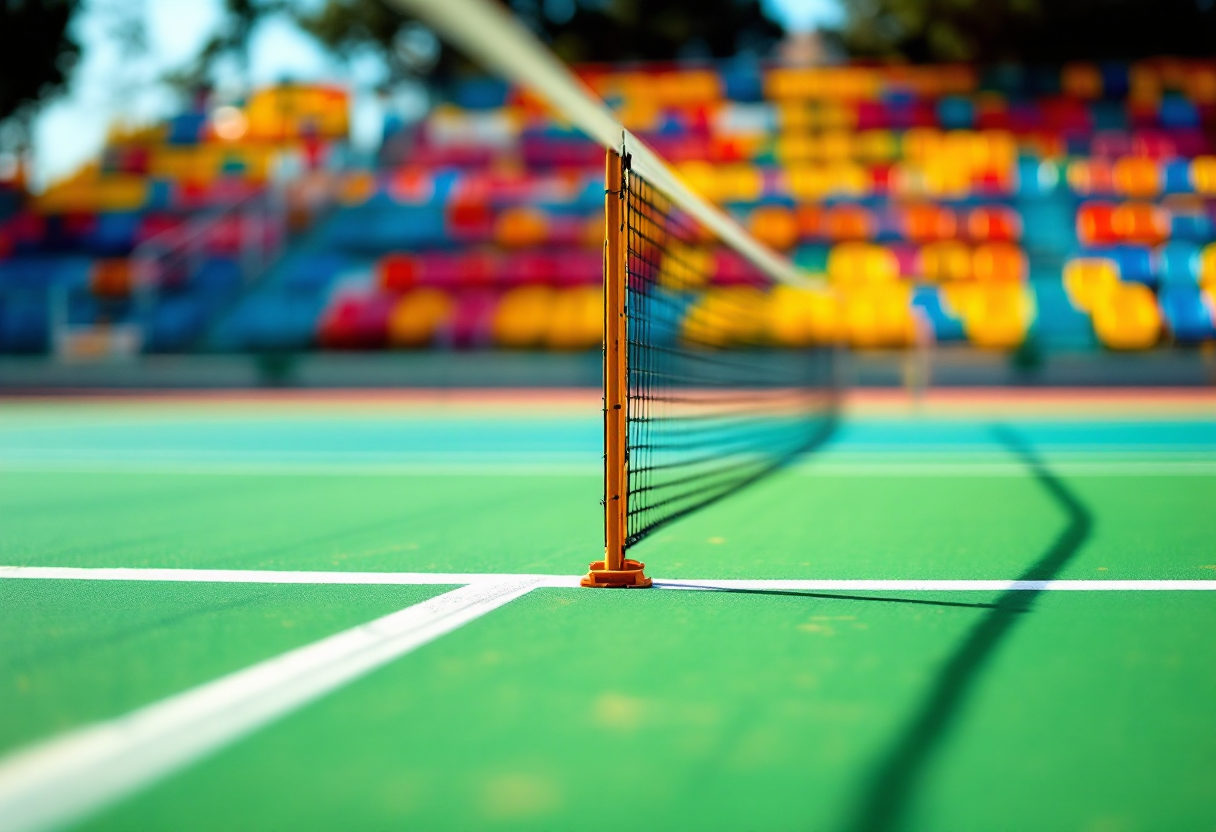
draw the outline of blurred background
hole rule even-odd
[[[480,385],[599,384],[604,152],[523,92],[487,76],[381,0],[0,0],[0,386]],[[779,348],[850,346],[852,380],[863,383],[1211,384],[1216,374],[1216,2],[1204,0],[513,0],[510,8],[694,186],[807,271],[828,278],[821,291],[773,291],[758,297],[768,341]],[[699,254],[720,286],[760,285],[744,260],[709,248]]]

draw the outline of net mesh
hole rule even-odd
[[[831,354],[823,350],[776,348],[774,330],[792,299],[790,293],[719,242],[680,207],[626,164],[621,193],[625,231],[627,347],[627,495],[625,547],[634,545],[659,527],[723,498],[786,465],[827,439],[835,423],[835,397]]]

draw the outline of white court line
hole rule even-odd
[[[507,579],[472,584],[337,634],[176,695],[116,719],[90,726],[19,752],[0,761],[0,832],[34,832],[68,824],[145,786],[402,655],[529,592],[538,585],[536,580]]]
[[[223,583],[415,585],[464,585],[478,583],[497,583],[506,580],[527,580],[543,582],[552,579],[568,579],[567,576],[522,574],[395,572],[286,571],[264,570],[148,568],[37,567],[17,566],[0,566],[0,578],[120,581],[216,582]]]
[[[578,587],[579,575],[462,573],[294,571],[203,569],[0,566],[0,579],[35,579],[297,584],[440,585],[479,585],[518,581],[531,582],[537,587],[552,588]],[[1021,591],[1216,591],[1216,580],[1134,580],[1100,579],[1031,581],[976,579],[911,580],[905,579],[655,579],[655,587],[665,589],[756,589],[799,591],[884,591],[888,592]]]
[[[964,591],[1216,591],[1216,580],[1047,580],[1037,581],[1015,580],[779,580],[748,579],[727,580],[654,579],[654,587],[664,589],[709,590],[721,589],[737,590],[820,591],[949,592]]]

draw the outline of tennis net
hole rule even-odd
[[[729,244],[696,220],[677,194],[666,193],[632,168],[630,154],[609,151],[606,171],[605,344],[605,561],[593,563],[585,585],[646,585],[642,564],[626,556],[629,549],[663,526],[726,497],[797,459],[829,436],[834,424],[835,395],[831,352],[779,349],[781,321],[799,307],[801,289],[787,287],[781,279],[748,262]]]
[[[623,127],[613,112],[502,5],[482,0],[391,0],[418,17],[474,60],[547,103],[554,113],[606,149],[605,216],[604,464],[605,558],[592,563],[584,586],[649,586],[642,563],[626,556],[629,550],[661,527],[726,497],[786,465],[827,438],[834,424],[835,398],[832,353],[810,349],[814,298],[799,270],[745,231],[736,221],[691,189],[657,154]]]

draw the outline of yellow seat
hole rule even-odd
[[[899,263],[894,253],[881,246],[862,242],[845,242],[833,246],[828,255],[827,266],[828,275],[833,284],[844,287],[872,284],[893,283],[899,279]]]
[[[777,286],[768,294],[768,320],[770,340],[777,345],[788,347],[803,347],[819,344],[831,344],[840,342],[842,329],[840,305],[835,294],[827,289],[806,289],[787,286]]]
[[[388,340],[391,345],[401,347],[419,347],[429,344],[438,328],[450,315],[454,304],[446,293],[433,288],[423,288],[406,293],[391,311],[388,324]]]
[[[1202,251],[1200,265],[1200,281],[1201,285],[1209,287],[1216,287],[1216,243],[1209,243]]]
[[[1015,349],[1024,342],[1034,315],[1033,303],[1028,292],[1023,285],[1015,283],[977,283],[967,287],[961,298],[951,298],[952,303],[961,313],[965,332],[970,342],[975,346],[991,349]]]
[[[1162,324],[1160,311],[1152,291],[1142,284],[1121,283],[1097,298],[1092,309],[1092,318],[1095,332],[1099,340],[1108,348],[1120,350],[1140,350],[1152,348],[1159,340]]]
[[[911,307],[911,289],[905,284],[896,283],[884,285],[858,286],[852,287],[843,294],[842,308],[843,330],[848,343],[855,348],[895,348],[909,346],[915,342],[916,329]]]
[[[1088,312],[1092,310],[1097,299],[1110,291],[1120,283],[1120,276],[1117,263],[1107,258],[1076,258],[1066,264],[1064,270],[1064,285],[1072,304],[1080,310]]]
[[[556,292],[554,299],[545,337],[545,345],[551,349],[562,350],[591,349],[603,343],[604,308],[602,290],[592,285]]]
[[[511,290],[504,294],[495,312],[492,324],[493,342],[499,346],[519,348],[539,347],[544,342],[553,312],[555,301],[553,289],[542,286],[529,286]]]

